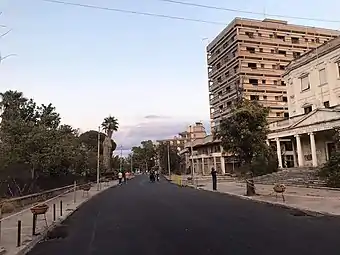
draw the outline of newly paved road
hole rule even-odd
[[[223,194],[178,187],[163,180],[159,183],[149,183],[146,176],[139,176],[125,185],[110,189],[95,197],[83,206],[67,220],[68,234],[67,238],[50,240],[37,245],[29,254],[34,255],[42,254],[47,255],[86,255],[93,254],[104,255],[108,254],[123,255],[180,255],[184,254],[201,255],[241,255],[245,254],[254,255],[326,254],[340,254],[340,220],[324,217],[293,216],[290,211],[249,201],[234,198]]]

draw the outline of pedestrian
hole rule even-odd
[[[159,171],[157,170],[155,171],[156,179],[158,182],[159,180]]]
[[[122,174],[123,174],[123,181],[125,185],[127,181],[126,178],[126,174],[124,170]]]
[[[213,166],[211,171],[213,186],[213,190],[217,190],[217,172]]]
[[[118,175],[119,185],[123,184],[122,183],[122,180],[123,176],[122,172],[119,172]]]

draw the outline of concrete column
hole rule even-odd
[[[217,165],[216,158],[217,157],[213,156],[214,166],[214,167],[217,172]]]
[[[205,168],[204,159],[202,156],[202,175],[205,175]]]
[[[282,158],[281,151],[280,142],[279,138],[274,139],[276,140],[277,154],[278,160],[278,164],[279,168],[283,168],[282,162]]]
[[[298,165],[299,167],[303,167],[304,166],[304,162],[302,148],[301,144],[300,135],[295,135],[296,139],[297,147],[298,161]]]
[[[221,172],[224,176],[225,172],[225,159],[222,155],[220,158],[221,166]]]
[[[269,147],[270,146],[270,142],[267,138],[266,143]]]
[[[293,140],[290,142],[292,142],[293,156],[294,163],[294,167],[297,167],[298,166],[297,162],[296,153],[295,144]]]
[[[309,133],[310,139],[311,150],[312,156],[312,161],[313,167],[317,167],[318,165],[317,161],[316,148],[315,137],[314,133]]]

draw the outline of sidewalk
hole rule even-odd
[[[6,216],[1,221],[1,226],[0,235],[1,233],[0,245],[6,252],[1,253],[0,249],[0,254],[10,255],[14,255],[34,245],[39,239],[40,235],[32,237],[33,217],[29,207],[20,212]],[[78,191],[71,190],[55,198],[46,201],[45,203],[49,205],[49,208],[46,214],[48,228],[54,223],[60,222],[68,216],[87,200],[99,193],[107,189],[116,185],[118,181],[111,181],[110,183],[101,183],[101,190],[97,192],[97,185],[93,185],[88,194],[88,195],[81,190],[76,190]],[[42,215],[39,215],[37,221],[36,233],[43,233],[47,228]],[[19,219],[21,222],[21,246],[17,247],[17,228]],[[56,204],[56,221],[53,221],[53,204]],[[62,211],[60,208],[60,201],[62,201]],[[61,210],[63,215],[61,217]]]
[[[276,196],[273,190],[273,185],[269,185],[255,184],[256,191],[259,196],[249,197],[245,197],[246,187],[246,183],[230,182],[220,182],[217,187],[217,192],[225,193],[254,200],[274,204],[283,205],[298,209],[329,215],[340,215],[340,191],[323,189],[318,189],[286,186],[286,191],[284,194],[286,202],[283,202],[280,194],[276,200]],[[199,187],[200,189],[212,191],[212,183],[210,182]]]

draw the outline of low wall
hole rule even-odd
[[[1,212],[4,214],[15,212],[26,206],[45,201],[52,198],[62,194],[62,193],[73,190],[74,186],[75,185],[68,185],[70,186],[66,186],[50,190],[45,191],[40,193],[37,193],[20,197],[2,200],[0,203]],[[77,185],[77,189],[79,189],[85,184],[80,184],[82,185]]]

